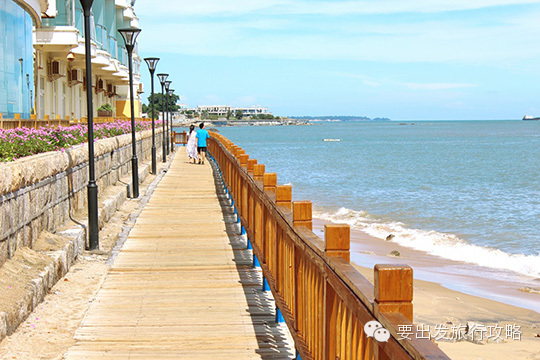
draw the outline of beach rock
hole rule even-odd
[[[396,250],[392,250],[394,251],[391,251],[389,255],[392,256],[398,257],[400,256],[400,252]]]
[[[396,235],[390,234],[386,237],[386,241],[391,241],[395,236]]]

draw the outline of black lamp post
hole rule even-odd
[[[165,106],[167,114],[166,120],[167,122],[167,139],[166,144],[167,154],[171,153],[170,152],[169,144],[170,140],[170,133],[169,114],[169,88],[172,81],[168,80],[165,83],[166,96],[165,98],[166,104]]]
[[[172,129],[173,123],[173,114],[174,108],[172,103],[171,102],[170,115],[170,127],[171,137],[170,135],[171,143],[171,152],[175,151],[174,150],[174,140],[172,135],[173,131]],[[170,99],[172,100],[173,99],[174,89],[169,89],[168,91]]]
[[[137,198],[139,194],[138,167],[138,163],[136,151],[136,135],[135,126],[134,103],[133,78],[132,61],[132,54],[136,41],[136,39],[141,30],[136,28],[124,28],[117,31],[122,35],[124,40],[128,54],[129,70],[130,103],[131,113],[132,141],[132,151],[133,155],[132,160],[132,185],[133,189],[132,194],[132,198]]]
[[[88,228],[89,250],[94,250],[99,248],[98,204],[98,187],[95,180],[94,149],[93,114],[93,103],[91,86],[87,86],[87,108],[88,144],[89,166],[89,181],[87,186],[88,204]],[[90,19],[93,0],[80,0],[84,14],[85,57],[86,63],[86,74],[87,84],[91,84],[92,80],[91,63],[91,44]]]
[[[163,136],[162,147],[163,153],[162,162],[166,162],[167,161],[166,156],[167,155],[166,148],[166,140],[165,119],[165,100],[164,91],[166,79],[168,78],[168,74],[162,73],[157,75],[160,81],[162,89],[162,108],[161,106],[162,114],[162,124],[163,130],[162,134]]]
[[[152,108],[151,106],[152,112],[152,147],[151,151],[152,155],[152,173],[155,175],[157,172],[156,158],[155,133],[155,121],[154,104],[155,100],[154,89],[154,74],[159,58],[154,58],[144,58],[147,64],[151,75],[151,88]]]

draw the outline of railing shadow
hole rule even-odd
[[[210,161],[212,166],[217,195],[222,211],[230,246],[233,250],[236,267],[248,307],[246,311],[250,315],[258,346],[256,353],[260,355],[262,359],[291,359],[295,358],[294,349],[294,343],[285,323],[276,323],[275,318],[275,302],[270,291],[263,291],[262,287],[263,277],[261,269],[253,266],[253,257],[252,250],[247,250],[247,239],[245,235],[241,235],[241,228],[233,207],[224,189],[222,180],[214,162]]]

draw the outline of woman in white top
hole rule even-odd
[[[191,159],[193,159],[193,163],[195,164],[196,163],[198,159],[197,146],[197,136],[196,138],[197,132],[193,130],[195,129],[194,125],[191,125],[190,128],[188,136],[188,140],[186,148],[187,154],[189,158],[188,160],[191,164]]]

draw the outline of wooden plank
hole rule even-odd
[[[227,213],[220,202],[210,166],[189,165],[183,153],[178,153],[171,166],[138,218],[123,247],[117,256],[100,290],[76,333],[76,344],[68,350],[65,359],[213,359],[217,357],[240,359],[291,359],[294,355],[294,346],[285,325],[276,325],[274,321],[274,301],[269,293],[261,290],[262,272],[251,267],[251,251],[245,250],[245,241],[233,230],[237,227],[234,217]]]

